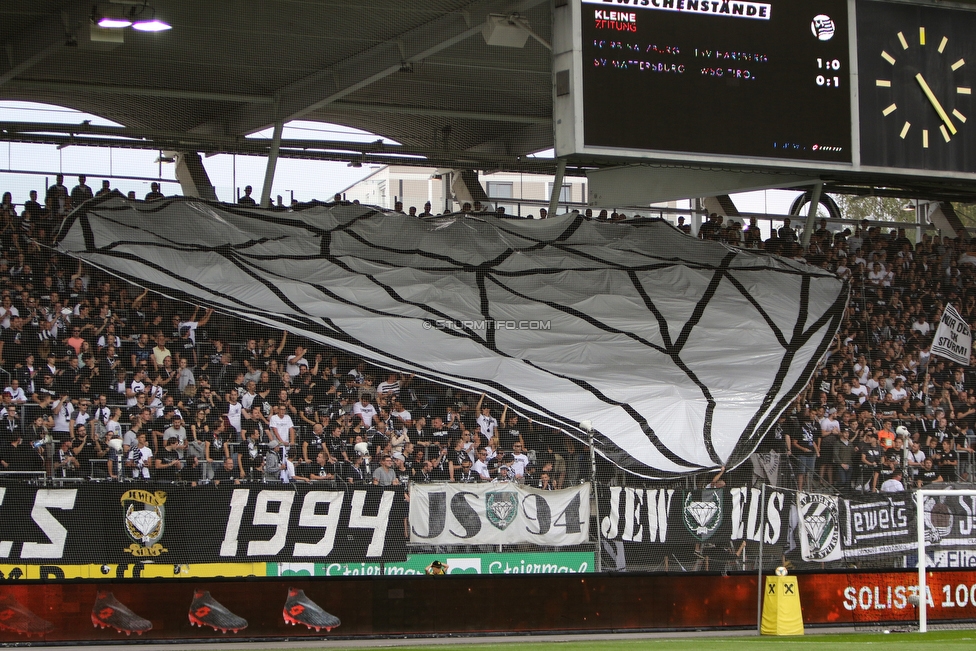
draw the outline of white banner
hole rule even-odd
[[[520,544],[525,543],[556,546],[585,544],[589,538],[590,504],[590,484],[585,484],[557,491],[546,491],[528,488],[512,483],[488,483],[484,484],[412,484],[410,490],[410,542],[422,544]]]
[[[970,328],[951,304],[947,304],[935,334],[931,350],[931,354],[940,356],[965,366],[969,365],[972,341]]]
[[[838,501],[837,497],[828,495],[801,493],[797,493],[797,508],[800,521],[798,536],[800,540],[801,556],[805,562],[826,562],[843,559]]]

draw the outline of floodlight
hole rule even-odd
[[[172,29],[171,25],[155,17],[155,11],[153,8],[151,16],[149,19],[137,19],[132,25],[133,29],[146,32],[158,32]]]
[[[98,7],[97,5],[93,7],[92,16],[92,22],[104,29],[120,29],[128,27],[132,25],[132,20],[128,17],[125,9],[118,7]]]

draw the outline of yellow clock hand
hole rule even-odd
[[[915,76],[915,77],[920,86],[940,117],[945,123],[951,134],[955,135],[957,131],[949,117],[920,73]]]

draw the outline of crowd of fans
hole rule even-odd
[[[0,406],[0,468],[1,472],[69,479],[177,481],[200,485],[257,481],[403,485],[418,481],[515,481],[550,490],[578,481],[588,469],[588,455],[569,437],[521,417],[485,397],[442,387],[407,375],[390,374],[316,343],[162,298],[51,251],[48,238],[67,208],[93,196],[82,179],[69,193],[60,180],[47,193],[45,208],[28,203],[16,211],[7,196],[1,213],[4,261],[0,266],[0,363],[6,382]]]
[[[555,490],[590,476],[589,452],[573,438],[514,413],[487,398],[375,368],[316,343],[142,291],[52,251],[49,241],[67,210],[95,195],[83,179],[69,192],[59,177],[39,205],[35,192],[19,211],[7,193],[0,205],[0,363],[6,382],[0,406],[0,472],[67,479],[177,481],[196,486],[256,481],[396,485],[418,482],[517,482]],[[965,368],[929,355],[934,328],[948,302],[971,324],[976,318],[976,250],[967,238],[924,238],[915,245],[902,230],[864,224],[854,230],[831,231],[823,220],[804,249],[789,221],[764,239],[755,220],[744,229],[712,215],[697,236],[804,260],[851,282],[852,294],[845,318],[822,369],[768,435],[753,467],[765,480],[799,488],[828,484],[841,491],[888,491],[937,482],[971,481],[976,407],[976,364]],[[741,471],[710,479],[709,486],[755,480]],[[621,215],[599,215],[597,219],[619,220]],[[155,187],[146,200],[162,197]]]
[[[976,320],[976,244],[962,231],[954,237],[923,236],[917,244],[907,237],[904,228],[885,229],[863,222],[854,230],[831,231],[823,219],[804,250],[789,220],[764,240],[754,221],[745,229],[723,227],[722,218],[713,215],[699,236],[772,252],[817,266],[851,282],[852,294],[843,323],[827,354],[827,361],[765,439],[763,451],[773,456],[772,471],[784,456],[791,463],[779,467],[779,476],[785,469],[798,489],[825,483],[840,491],[893,492],[941,482],[972,482],[974,432],[976,428],[976,355],[967,367],[931,355],[931,343],[946,305],[951,303],[969,324]]]

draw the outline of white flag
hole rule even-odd
[[[951,304],[947,304],[935,334],[931,350],[931,354],[940,356],[965,366],[969,366],[972,341],[970,328]]]

